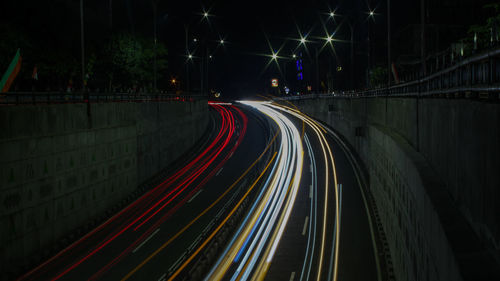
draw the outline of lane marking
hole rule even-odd
[[[191,203],[203,190],[204,189],[200,189],[197,193],[188,200],[188,203]]]
[[[131,252],[135,253],[137,251],[146,243],[161,229],[159,228],[154,232],[146,239],[136,248]]]
[[[165,280],[166,274],[165,272],[158,280],[158,281],[162,281]]]
[[[172,272],[173,272],[173,271],[177,266],[177,265],[181,263],[185,256],[185,253],[183,253],[174,263],[169,269],[169,273]]]
[[[190,257],[174,272],[172,276],[170,276],[168,280],[174,280],[181,272],[204,248],[213,238],[217,233],[233,215],[246,198],[257,184],[264,175],[272,162],[273,162],[277,153],[275,152],[271,159],[261,173],[239,201],[225,218],[218,226],[206,239]]]
[[[310,186],[310,216],[308,238],[306,252],[302,268],[300,277],[300,281],[304,280],[309,280],[312,265],[312,261],[314,256],[315,241],[317,225],[317,193],[314,193],[314,190],[317,189],[316,166],[316,162],[315,158],[307,133],[304,137],[308,152],[312,161],[313,165],[312,183]],[[306,267],[308,270],[306,275]],[[312,236],[312,241],[310,240]]]
[[[250,171],[264,156],[267,151],[269,150],[279,134],[277,131],[264,150],[260,155],[240,176],[227,190],[213,202],[203,211],[195,218],[186,225],[178,232],[158,248],[145,259],[141,262],[133,269],[122,278],[121,281],[124,281],[128,279],[136,272],[140,269],[154,257],[166,247],[176,239],[188,229],[197,221],[210,210],[230,192]],[[276,153],[274,153],[268,165],[272,162],[276,155]]]
[[[223,169],[223,167],[217,172],[216,176],[220,176],[219,175]]]
[[[306,216],[305,221],[303,228],[302,235],[305,236],[307,228],[307,224],[309,219],[309,216]]]
[[[293,281],[295,276],[295,272],[292,272],[290,277],[289,281]]]
[[[325,127],[331,135],[335,142],[339,143],[341,148],[352,167],[358,183],[358,188],[360,189],[366,213],[368,220],[372,241],[372,245],[374,252],[374,256],[376,265],[377,273],[377,280],[380,281],[382,280],[382,276],[381,271],[378,251],[377,247],[377,243],[375,241],[375,237],[373,224],[368,204],[366,199],[365,192],[363,186],[364,186],[360,177],[358,170],[359,166],[351,151],[348,148],[344,141],[342,141],[338,135],[332,130],[328,127]]]

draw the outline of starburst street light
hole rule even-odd
[[[374,11],[370,11],[369,14],[369,15],[373,17],[374,15]]]
[[[206,18],[208,18],[209,14],[206,12],[204,12],[203,16]]]
[[[224,44],[225,42],[222,38],[220,41],[220,44]]]
[[[274,53],[273,52],[272,57],[273,60],[277,60],[277,55],[278,54]]]
[[[330,17],[333,17],[331,18],[335,17],[335,12],[331,12],[329,13]]]
[[[333,36],[328,36],[324,39],[329,43],[331,43],[333,40]]]

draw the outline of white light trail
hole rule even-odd
[[[311,170],[313,181],[311,186],[309,198],[311,202],[310,216],[306,219],[302,232],[304,236],[309,228],[306,254],[299,280],[309,280],[312,268],[316,267],[317,272],[315,279],[320,280],[323,265],[329,257],[324,257],[328,216],[329,188],[333,186],[335,193],[335,212],[334,242],[332,246],[333,258],[330,258],[331,269],[334,281],[337,279],[338,251],[340,226],[339,213],[339,198],[334,160],[331,149],[324,135],[325,130],[313,120],[297,111],[292,109],[267,102],[240,102],[258,110],[266,115],[274,121],[279,129],[281,140],[279,144],[279,152],[274,164],[272,171],[267,177],[264,185],[243,222],[217,262],[212,268],[205,280],[217,280],[226,279],[225,275],[230,274],[229,280],[261,280],[265,277],[284,232],[296,201],[304,165],[304,149],[301,136],[295,124],[286,116],[289,114],[300,119],[309,126],[317,137],[321,148],[325,170],[324,186],[325,190],[321,199],[323,203],[322,218],[322,223],[317,227],[318,205],[316,159],[307,135],[305,141],[311,160]],[[320,241],[316,247],[316,229],[321,229]],[[330,185],[331,177],[332,173],[334,185]],[[317,262],[312,264],[317,257]]]

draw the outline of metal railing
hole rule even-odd
[[[332,93],[317,93],[301,96],[293,96],[282,98],[289,100],[317,98],[346,97],[369,97],[392,96],[426,96],[455,95],[462,98],[466,94],[472,97],[484,97],[488,98],[499,99],[500,87],[500,48],[496,48],[464,59],[451,66],[419,79],[391,86],[358,91],[343,91]]]
[[[112,102],[163,102],[170,101],[189,102],[205,98],[208,96],[197,93],[183,93],[179,95],[172,93],[107,93],[63,92],[9,92],[5,93],[0,93],[0,105],[54,104],[75,103],[89,103]]]

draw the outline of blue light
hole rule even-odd
[[[297,75],[297,79],[300,81],[304,80],[303,79],[303,73],[301,72],[300,71]]]
[[[302,71],[302,61],[303,60],[299,59],[296,61],[296,65],[297,71]]]

